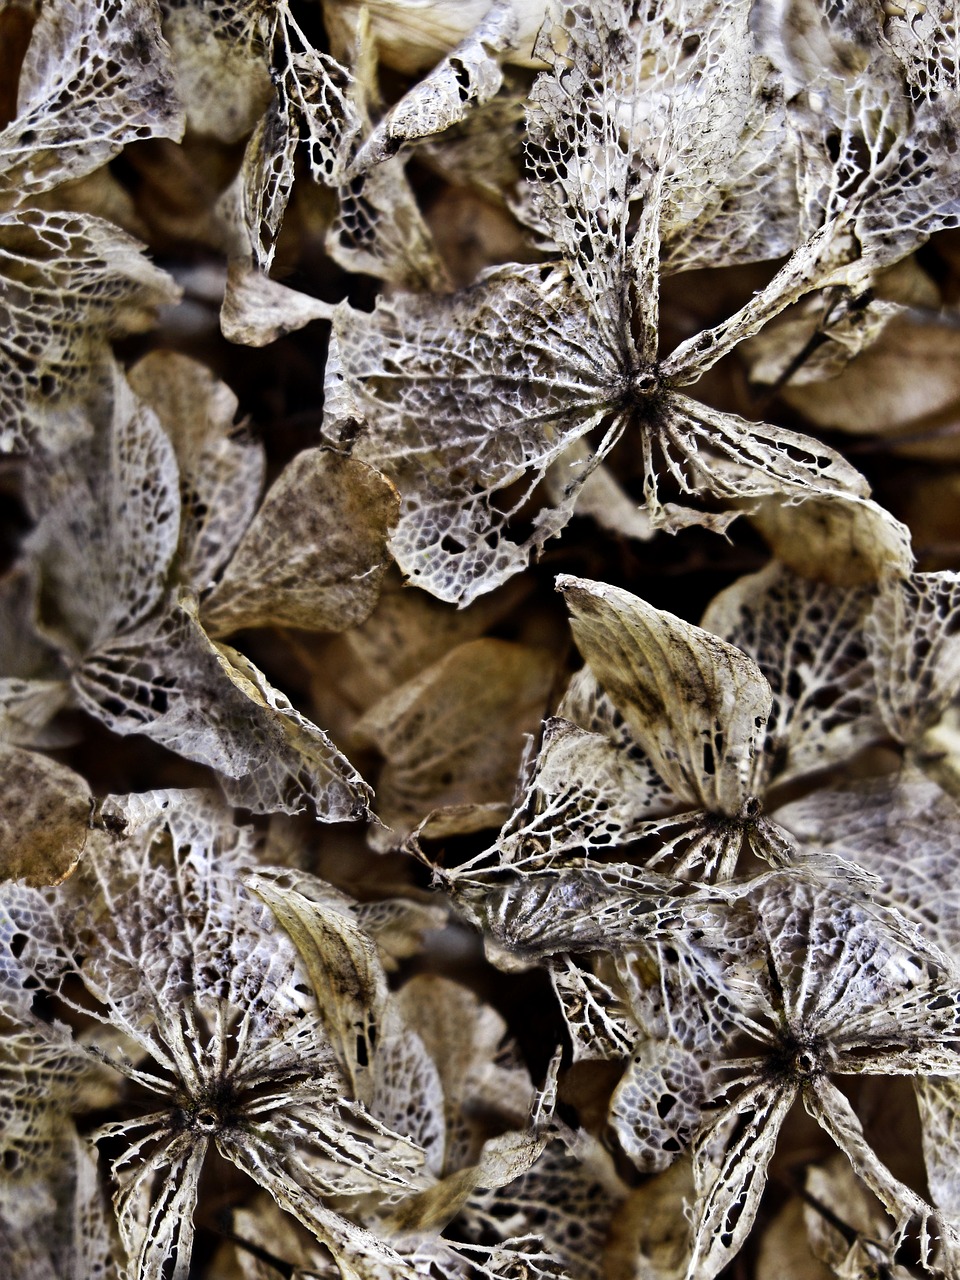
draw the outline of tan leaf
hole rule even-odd
[[[796,572],[841,587],[873,584],[889,575],[907,575],[913,567],[913,556],[909,530],[872,499],[833,495],[828,497],[813,498],[796,505],[788,505],[775,498],[761,500],[749,517],[759,530],[777,558]]]
[[[405,588],[397,572],[388,572],[377,607],[364,624],[341,635],[324,648],[322,664],[318,664],[315,683],[315,698],[329,691],[331,671],[352,709],[363,711],[461,644],[477,638],[500,619],[507,617],[526,591],[519,581],[462,609],[442,603],[426,593]]]
[[[509,802],[516,782],[524,734],[537,729],[555,669],[549,652],[495,639],[483,638],[460,646],[373,706],[354,727],[357,741],[378,747],[385,760],[378,788],[379,812],[383,821],[400,832],[408,831],[433,809],[462,804],[480,805]],[[376,832],[378,845],[390,837]],[[465,813],[467,824],[459,829],[473,830]]]
[[[829,381],[784,388],[781,393],[788,404],[817,426],[860,434],[882,434],[893,431],[908,437],[912,430],[922,431],[931,417],[948,410],[954,418],[960,405],[960,328],[937,318],[926,320],[909,312],[890,321],[872,344]],[[951,455],[957,456],[955,443]]]
[[[440,1074],[447,1114],[448,1129],[453,1131],[466,1120],[481,1129],[479,1110],[495,1110],[513,1125],[520,1125],[531,1107],[531,1085],[526,1069],[504,1060],[503,1048],[509,1032],[502,1017],[467,988],[436,974],[419,974],[406,983],[395,996],[396,1006],[406,1025],[420,1037]],[[480,1144],[468,1146],[470,1164],[475,1161]],[[456,1163],[447,1152],[447,1164]]]
[[[265,498],[221,580],[201,609],[209,632],[220,635],[245,627],[285,625],[315,630],[342,631],[365,620],[374,607],[388,562],[387,540],[398,516],[399,498],[393,485],[372,467],[318,448],[303,451],[290,463]]]
[[[798,1197],[794,1197],[783,1207],[760,1237],[757,1258],[756,1280],[835,1280],[836,1273],[828,1269],[813,1257],[805,1219],[805,1203]],[[851,1182],[856,1185],[855,1180],[851,1176]]]
[[[84,849],[89,831],[92,797],[86,782],[72,770],[47,757],[15,747],[0,745],[0,879],[23,879],[34,886],[58,884],[73,870]]]

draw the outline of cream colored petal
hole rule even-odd
[[[710,811],[735,816],[761,784],[763,768],[762,748],[772,707],[771,689],[754,661],[724,641],[668,613],[656,609],[626,591],[600,583],[561,575],[557,584],[570,606],[573,632],[583,655],[664,780],[668,781],[678,799],[695,801]]]

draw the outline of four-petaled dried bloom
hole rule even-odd
[[[290,939],[274,924],[271,914],[240,882],[243,868],[253,865],[249,832],[236,828],[213,804],[188,793],[152,793],[138,802],[139,820],[123,842],[92,841],[79,871],[61,887],[46,891],[3,885],[2,1011],[20,1031],[88,1058],[92,1070],[108,1069],[121,1107],[134,1115],[100,1127],[94,1138],[108,1143],[117,1219],[132,1277],[188,1276],[194,1235],[193,1214],[202,1168],[214,1149],[270,1192],[279,1205],[300,1219],[335,1255],[397,1262],[392,1250],[332,1207],[336,1199],[376,1194],[385,1204],[422,1186],[423,1151],[416,1143],[382,1125],[356,1097],[327,1029],[326,993],[315,990]],[[50,1015],[42,1020],[30,1011],[30,993],[44,995]],[[63,1069],[46,1086],[54,1099],[68,1077]]]

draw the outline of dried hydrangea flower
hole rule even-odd
[[[501,1242],[491,1248],[488,1231],[475,1227],[476,1236],[469,1235],[469,1223],[500,1190],[523,1177],[545,1149],[556,1092],[555,1061],[542,1091],[533,1092],[526,1072],[513,1058],[501,1019],[467,990],[430,974],[411,980],[394,995],[388,992],[381,963],[371,940],[324,908],[325,887],[313,877],[265,874],[247,878],[248,887],[265,900],[295,944],[315,987],[327,985],[333,967],[344,974],[323,1014],[327,1031],[355,1095],[363,1100],[371,1115],[391,1131],[407,1133],[424,1152],[423,1188],[392,1206],[382,1197],[356,1197],[350,1216],[398,1251],[410,1267],[422,1268],[429,1259],[439,1275],[508,1275],[524,1264],[532,1267],[532,1275],[553,1274],[549,1257],[533,1239],[534,1232],[497,1231]],[[376,1257],[358,1274],[379,1277]],[[456,1217],[447,1239],[438,1238],[438,1231]],[[476,1124],[475,1113],[483,1113],[486,1124]],[[504,1130],[492,1138],[488,1126]]]
[[[863,302],[878,273],[904,258],[938,231],[959,225],[960,169],[956,161],[954,117],[960,92],[956,71],[955,35],[921,49],[909,31],[912,21],[903,14],[881,18],[877,10],[828,9],[817,4],[797,7],[789,22],[780,24],[773,8],[758,7],[755,27],[762,50],[779,67],[787,88],[786,147],[797,157],[801,241],[776,276],[730,319],[683,344],[665,364],[669,370],[678,357],[702,372],[791,304],[818,289],[824,314],[817,340],[836,332],[841,341],[850,316]],[[837,36],[841,56],[823,55],[824,45]],[[952,32],[952,19],[937,13],[933,22]]]
[[[54,443],[43,402],[68,390],[81,391],[109,336],[144,327],[151,309],[179,296],[171,279],[147,261],[138,242],[101,217],[56,208],[56,186],[86,175],[116,156],[126,143],[149,137],[179,138],[183,124],[159,31],[159,14],[154,0],[135,0],[118,13],[110,0],[49,0],[39,13],[20,73],[16,115],[0,132],[0,267],[6,316],[0,347],[0,449],[26,449],[36,441]]]
[[[856,661],[865,666],[862,637],[850,639],[841,619],[835,632],[823,628],[822,607],[811,600],[808,613],[794,620],[796,648],[762,655],[774,687],[752,657],[713,634],[648,605],[623,589],[564,576],[557,582],[571,608],[574,636],[602,693],[587,675],[576,678],[560,710],[564,717],[549,721],[535,769],[516,812],[501,834],[496,847],[505,865],[598,867],[598,862],[634,845],[643,868],[686,881],[729,877],[735,873],[744,847],[776,866],[795,859],[796,850],[788,833],[762,810],[772,779],[809,771],[855,750],[858,701]],[[807,656],[818,642],[824,647],[819,670]],[[855,597],[848,621],[862,615],[864,601]],[[784,621],[774,616],[764,620],[774,632]],[[836,704],[831,717],[826,695]]]
[[[388,162],[379,170],[347,179],[348,165],[369,125],[370,99],[375,99],[374,73],[366,26],[363,22],[337,59],[318,49],[287,3],[264,5],[245,0],[222,3],[166,0],[164,28],[172,42],[189,121],[193,129],[232,142],[251,132],[238,178],[220,202],[224,248],[230,262],[221,314],[222,331],[232,341],[261,346],[316,319],[330,318],[332,306],[269,277],[299,161],[317,184],[337,190],[335,217],[326,211],[328,252],[345,270],[370,272],[415,287],[441,287],[446,280],[400,163]]]
[[[863,479],[830,449],[786,429],[754,423],[698,404],[682,391],[713,363],[714,332],[687,341],[666,359],[659,352],[658,282],[663,219],[676,212],[695,139],[723,110],[702,100],[706,84],[731,108],[734,158],[763,134],[762,121],[738,135],[744,82],[723,76],[724,57],[749,46],[745,11],[733,6],[733,29],[703,19],[696,54],[663,32],[680,18],[669,5],[641,26],[614,3],[564,8],[552,68],[535,85],[528,123],[531,205],[561,253],[559,262],[492,270],[470,289],[447,298],[382,297],[373,316],[341,308],[328,370],[327,436],[354,439],[358,455],[376,461],[399,485],[406,505],[393,544],[398,561],[413,581],[447,600],[464,602],[521,569],[532,551],[565,526],[586,477],[631,424],[639,433],[643,459],[645,507],[654,520],[675,526],[693,521],[720,528],[732,518],[714,507],[776,494],[790,502],[830,494],[865,496]],[[536,514],[533,534],[519,542],[502,535],[509,517],[519,512],[548,470],[596,428],[604,434],[595,454],[569,467],[562,500]],[[722,210],[726,170],[722,163],[713,186],[696,167],[701,205]],[[730,345],[749,334],[739,319],[729,325]],[[660,72],[648,90],[642,75],[647,59]],[[710,510],[689,508],[690,497],[710,499]],[[663,489],[674,488],[683,506],[673,507]]]
[[[191,793],[155,793],[136,799],[124,841],[92,841],[78,870],[62,887],[41,892],[16,884],[1,887],[4,923],[0,997],[5,1014],[57,1048],[82,1054],[126,1089],[138,1115],[101,1126],[96,1140],[109,1140],[115,1210],[131,1276],[188,1276],[199,1178],[208,1152],[214,1149],[264,1187],[343,1261],[346,1276],[355,1258],[398,1264],[395,1252],[332,1207],[339,1198],[375,1194],[387,1205],[421,1186],[424,1152],[415,1142],[380,1123],[357,1097],[330,1034],[340,998],[354,988],[348,955],[327,954],[321,987],[308,975],[290,939],[274,926],[270,912],[243,889],[242,868],[253,865],[250,830],[235,828],[218,806]],[[340,905],[315,909],[332,933],[367,940]],[[77,1031],[98,1021],[116,1037],[116,1048],[103,1048]],[[38,990],[46,995],[49,1022],[27,1012],[23,1006]]]
[[[324,820],[350,819],[365,812],[370,791],[328,737],[290,704],[250,660],[209,636],[267,621],[336,628],[350,625],[372,609],[386,564],[385,533],[395,516],[397,499],[389,484],[369,468],[313,449],[297,457],[256,511],[262,467],[261,450],[233,430],[234,399],[207,374],[185,358],[157,356],[136,378],[158,408],[136,397],[117,368],[107,368],[103,401],[95,407],[94,436],[37,463],[28,475],[28,497],[39,522],[27,542],[27,556],[37,576],[40,626],[60,652],[74,700],[117,733],[141,733],[218,771],[232,800],[255,811],[299,811],[308,800]],[[198,606],[196,592],[207,591],[206,603]]]
[[[807,846],[847,860],[876,878],[870,892],[873,900],[899,912],[915,924],[929,942],[942,948],[956,962],[960,962],[960,896],[957,889],[960,804],[909,761],[898,773],[849,783],[817,792],[784,808],[780,814],[793,833]],[[960,1185],[956,1173],[960,1144],[960,1088],[954,1078],[930,1077],[916,1082],[928,1181],[933,1202],[955,1221],[960,1211]]]
[[[733,1027],[724,1059],[715,1058],[715,1094],[707,1092],[702,1124],[692,1144],[697,1191],[688,1279],[709,1280],[737,1253],[753,1223],[779,1130],[796,1098],[848,1157],[853,1169],[895,1219],[900,1240],[911,1227],[919,1228],[918,1253],[924,1268],[954,1266],[959,1241],[953,1224],[889,1172],[871,1149],[852,1106],[830,1078],[835,1075],[886,1074],[913,1076],[960,1074],[960,987],[953,965],[898,914],[866,905],[835,890],[780,873],[745,889],[733,907],[716,913],[725,916],[713,938],[709,923],[698,943],[725,972],[719,1001],[705,1004],[705,1014]]]

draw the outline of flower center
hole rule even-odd
[[[661,389],[661,383],[656,367],[645,366],[631,372],[629,383],[629,396],[635,401],[646,401],[657,395]]]
[[[214,1134],[222,1131],[233,1123],[236,1099],[233,1088],[228,1085],[220,1084],[207,1090],[198,1097],[186,1099],[179,1108],[179,1120],[183,1127],[200,1134]]]
[[[773,1053],[769,1061],[769,1067],[772,1074],[780,1079],[788,1078],[794,1081],[805,1081],[820,1075],[829,1069],[827,1061],[829,1057],[827,1042],[821,1036],[809,1035],[797,1036],[787,1032],[782,1038],[778,1047]]]

